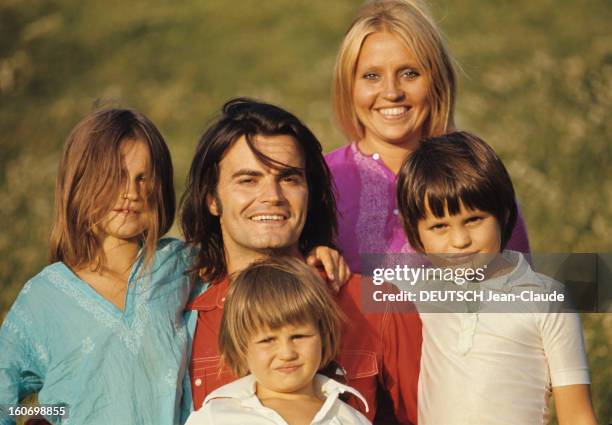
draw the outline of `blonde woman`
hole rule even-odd
[[[334,74],[333,91],[333,107],[337,123],[350,143],[326,155],[326,160],[335,179],[339,217],[339,232],[338,243],[352,271],[360,272],[360,254],[414,252],[403,232],[395,197],[396,189],[396,176],[402,163],[417,147],[421,138],[442,135],[454,129],[454,110],[456,86],[456,77],[451,57],[441,34],[424,4],[413,0],[380,0],[366,3],[347,32],[338,53]],[[530,250],[524,221],[520,213],[508,245],[509,249],[525,252]]]

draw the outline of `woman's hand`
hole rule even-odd
[[[326,274],[327,280],[330,286],[334,292],[338,292],[341,287],[348,281],[351,276],[351,271],[344,259],[337,250],[335,250],[326,246],[317,246],[307,255],[306,262],[313,267],[318,267],[322,266]]]

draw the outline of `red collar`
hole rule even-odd
[[[208,311],[216,309],[223,309],[225,298],[229,288],[229,279],[225,277],[211,285],[201,294],[187,305],[187,310]]]

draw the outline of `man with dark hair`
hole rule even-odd
[[[181,225],[187,241],[201,251],[191,272],[211,285],[191,303],[190,325],[194,329],[187,395],[191,392],[193,400],[192,408],[199,408],[208,393],[237,378],[227,368],[221,367],[217,342],[224,298],[230,284],[228,277],[262,258],[285,255],[303,257],[315,246],[333,246],[336,229],[336,213],[329,172],[323,158],[321,145],[313,134],[293,115],[275,106],[246,99],[234,99],[223,106],[223,115],[201,136],[189,174],[186,191],[181,203]],[[421,344],[421,324],[417,313],[364,312],[361,308],[361,276],[353,276],[340,290],[335,300],[348,318],[343,330],[338,369],[350,385],[358,389],[367,399],[370,409],[365,415],[376,423],[417,423],[416,400]],[[363,409],[361,404],[348,399],[354,407]]]
[[[237,260],[225,258],[227,238],[232,238],[233,230],[240,229],[235,238],[264,236],[269,238],[273,234],[296,233],[284,238],[297,238],[296,246],[286,240],[267,243],[260,241],[255,244],[258,250],[296,250],[305,255],[316,246],[332,246],[336,230],[334,197],[331,188],[330,174],[322,156],[322,148],[315,136],[293,115],[272,105],[254,102],[247,99],[239,98],[230,101],[223,106],[223,114],[200,138],[187,180],[186,189],[181,202],[181,224],[186,240],[199,248],[199,259],[194,270],[204,281],[213,282],[228,274],[228,263]],[[299,216],[256,217],[248,213],[260,209],[257,202],[235,224],[228,218],[222,217],[224,198],[233,199],[235,195],[247,192],[257,194],[255,188],[268,181],[263,176],[273,176],[280,189],[287,189],[293,194],[293,189],[300,188],[304,199],[300,199]],[[288,203],[277,200],[262,199],[260,203],[265,205],[276,204],[275,208],[263,208],[264,212],[273,211]],[[246,159],[252,159],[253,167],[246,166]],[[249,242],[248,249],[253,248]]]

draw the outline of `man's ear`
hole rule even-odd
[[[211,214],[215,216],[220,216],[220,210],[218,201],[214,195],[209,193],[206,197],[206,201],[208,209],[210,213]]]

